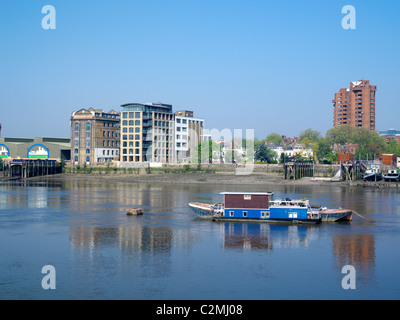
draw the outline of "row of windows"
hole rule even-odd
[[[110,156],[118,155],[118,150],[115,150],[115,154],[114,155],[114,150],[103,150],[102,153],[104,155],[109,155],[107,156],[112,155]],[[79,149],[74,149],[74,154],[78,154],[79,153]],[[86,154],[90,154],[90,149],[86,149]]]
[[[107,122],[103,122],[103,126],[106,127],[113,127],[111,128],[117,127],[117,128],[119,127],[119,123],[113,123]],[[91,131],[91,124],[92,123],[88,122],[86,124],[86,131]],[[77,121],[75,124],[75,131],[78,133],[80,124]]]
[[[269,218],[270,216],[270,212],[266,211],[262,211],[261,213],[261,217],[264,218]],[[243,217],[247,217],[248,215],[248,211],[242,211],[242,215]],[[229,211],[229,215],[230,217],[234,217],[234,211]]]
[[[125,126],[132,126],[134,125],[139,126],[141,125],[141,121],[139,120],[123,120],[122,125]]]
[[[129,133],[140,133],[140,127],[135,127],[137,128],[130,127],[129,129]],[[125,126],[122,130],[123,133],[128,133],[128,128],[126,127]]]
[[[180,147],[186,148],[187,147],[187,143],[182,143],[178,142],[177,145],[178,149]]]
[[[141,117],[141,113],[139,112],[123,112],[122,115],[123,119],[135,119],[133,118],[140,119]]]
[[[140,153],[140,149],[136,148],[137,149],[124,149],[122,150],[122,154],[125,155],[129,154],[130,155],[134,155],[132,154],[139,155]],[[155,156],[160,155],[168,155],[170,150],[168,149],[155,149],[154,154]],[[172,153],[172,150],[171,151]]]
[[[138,141],[135,142],[135,147],[138,148],[140,147],[140,142]],[[128,147],[128,142],[123,142],[123,147],[125,147],[123,148]],[[132,148],[133,148],[133,146],[134,142],[130,141],[132,142],[129,142],[129,147]]]
[[[86,131],[90,131],[91,129],[91,124],[89,121],[86,125]],[[77,121],[75,124],[75,131],[79,131],[79,124]]]
[[[104,140],[103,139],[103,144],[102,142],[103,147],[119,147],[119,143],[114,141]],[[85,146],[88,148],[90,148],[91,144],[90,140],[86,140],[85,142]],[[79,140],[74,140],[74,146],[75,148],[79,147]]]
[[[203,121],[195,120],[191,120],[187,121],[187,119],[183,119],[177,118],[176,121],[176,123],[181,124],[181,123],[183,124],[187,124],[187,123],[191,124],[192,123],[196,124],[200,124],[200,126],[203,126]]]

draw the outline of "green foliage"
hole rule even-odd
[[[266,139],[269,143],[276,144],[281,144],[282,142],[282,138],[280,134],[276,133],[273,133],[269,134],[266,138]]]
[[[321,138],[322,138],[321,133],[317,131],[313,130],[310,128],[300,133],[299,138],[300,142],[301,141],[307,138],[309,140],[316,142]]]
[[[286,154],[282,152],[280,157],[279,162],[283,164],[284,163],[288,162],[289,161],[289,157],[285,155]]]
[[[266,147],[265,144],[260,144],[256,150],[255,152],[255,156],[254,156],[256,161],[259,161],[268,163],[272,163],[276,162],[275,160],[277,157],[277,153],[274,151]]]
[[[192,155],[192,157],[191,162],[196,163],[212,163],[213,159],[215,160],[219,160],[221,156],[221,146],[215,142],[213,141],[207,141],[199,144],[196,151],[197,154]]]
[[[373,158],[373,157],[386,152],[387,148],[387,144],[384,137],[380,136],[376,131],[371,131],[366,128],[358,128],[350,126],[342,126],[340,127],[329,129],[326,135],[327,142],[331,145],[338,144],[338,145],[351,144],[357,144],[358,146],[356,153],[356,158],[366,159],[368,154],[369,159]]]
[[[400,145],[395,141],[397,140],[392,140],[387,144],[386,148],[385,153],[390,154],[395,154],[400,156]]]
[[[324,159],[329,159],[329,156],[332,155],[332,150],[331,146],[326,138],[320,138],[318,141],[319,148],[318,149],[317,154],[317,158],[321,160]]]

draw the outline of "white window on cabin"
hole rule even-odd
[[[230,211],[229,213],[230,217],[233,217],[234,215],[234,211]]]
[[[267,212],[263,211],[262,213],[261,211],[261,218],[269,218],[269,212]]]
[[[243,211],[243,217],[247,217],[247,213],[249,213],[247,211]]]
[[[251,195],[244,195],[244,200],[251,200]]]

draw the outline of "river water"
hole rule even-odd
[[[397,190],[354,188],[335,186],[277,186],[272,189],[258,186],[170,185],[119,183],[113,184],[65,179],[57,183],[40,182],[0,184],[0,299],[93,299],[188,300],[341,299],[400,299],[400,196]],[[192,201],[215,203],[222,200],[220,193],[224,191],[273,191],[276,199],[289,197],[294,199],[307,198],[313,203],[335,208],[342,207],[353,209],[365,218],[355,215],[351,223],[323,223],[319,225],[281,225],[249,223],[220,223],[196,219],[186,204]],[[57,287],[53,290],[43,290],[42,281],[47,274],[42,272],[42,266],[53,265],[55,272],[52,280]],[[144,208],[146,214],[138,217],[126,216],[127,209],[136,206]],[[346,276],[355,287],[345,290],[342,284]],[[346,265],[354,266],[353,273],[341,273]]]

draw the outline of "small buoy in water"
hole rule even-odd
[[[129,209],[127,213],[127,215],[134,216],[142,215],[143,213],[143,209],[141,208],[131,208],[133,209]]]

